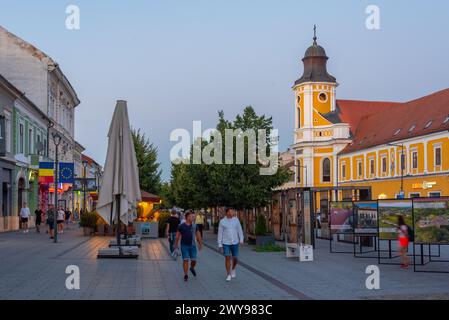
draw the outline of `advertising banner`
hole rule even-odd
[[[351,234],[353,233],[353,205],[352,201],[345,201],[341,202],[330,202],[330,216],[329,214],[330,220],[330,227],[331,233],[338,234],[342,234],[346,233]]]
[[[365,201],[361,202],[354,202],[354,232],[357,234],[378,234],[378,218],[377,214],[378,208],[377,201]]]
[[[412,209],[413,205],[411,200],[379,200],[378,204],[379,224],[379,239],[384,240],[396,240],[398,237],[398,217],[401,216],[403,217],[406,224],[411,227],[413,225],[412,216]]]
[[[449,244],[449,198],[417,198],[413,200],[413,213],[415,226],[415,230],[414,234],[415,238],[415,243],[428,244]]]

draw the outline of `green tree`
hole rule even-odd
[[[157,161],[157,156],[158,152],[157,149],[141,131],[133,129],[132,132],[133,141],[139,170],[140,187],[144,190],[151,193],[157,194],[160,192],[161,184],[161,174],[160,165]]]

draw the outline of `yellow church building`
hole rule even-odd
[[[305,220],[297,223],[302,223],[305,231],[314,221],[314,214],[320,212],[322,221],[326,223],[328,211],[329,201],[382,199],[449,196],[449,88],[415,100],[402,103],[369,101],[337,100],[337,79],[328,73],[326,52],[317,42],[316,34],[313,43],[306,51],[303,59],[304,73],[294,84],[293,88],[295,99],[295,122],[294,143],[291,147],[292,162],[288,165],[295,171],[291,181],[280,187],[273,213],[279,212],[277,220],[289,219],[290,223],[302,215]],[[297,217],[291,217],[291,212],[299,212]],[[310,218],[306,218],[308,209],[311,213]],[[312,200],[306,203],[304,198]],[[304,195],[304,190],[310,192]]]

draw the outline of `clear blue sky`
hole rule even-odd
[[[449,87],[449,1],[398,0],[392,1],[370,0],[325,1],[261,0],[238,1],[234,0],[181,0],[139,1],[97,0],[49,1],[0,0],[0,24],[46,52],[58,62],[77,91],[82,102],[76,111],[76,139],[87,148],[86,153],[103,164],[107,146],[106,134],[116,100],[127,99],[132,126],[142,129],[159,149],[165,179],[169,178],[170,131],[176,128],[191,129],[193,120],[202,120],[205,128],[215,126],[218,110],[223,109],[230,119],[245,106],[252,105],[258,112],[273,116],[275,126],[280,130],[282,150],[292,143],[294,120],[294,102],[291,85],[303,73],[301,60],[305,50],[311,43],[313,24],[317,24],[319,41],[330,58],[327,70],[337,78],[340,85],[337,90],[338,98],[353,99],[405,101]],[[77,4],[81,10],[81,31],[70,31],[65,28],[65,7],[70,4]],[[381,15],[381,30],[371,32],[365,28],[365,8],[370,4],[379,5]]]

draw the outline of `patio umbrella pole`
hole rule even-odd
[[[121,243],[120,230],[120,226],[121,228],[120,222],[120,195],[116,195],[116,200],[117,206],[116,210],[117,212],[116,216],[117,218],[117,244],[119,248]]]

